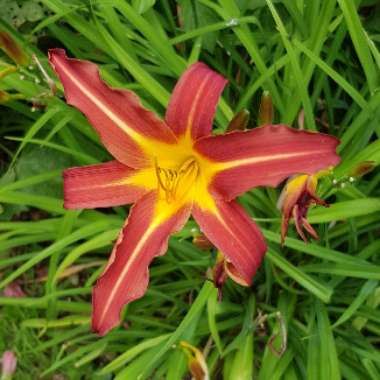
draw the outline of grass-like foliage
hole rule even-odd
[[[190,378],[186,356],[179,343],[184,340],[204,351],[211,379],[240,380],[321,379],[380,380],[379,334],[380,330],[380,237],[380,140],[380,7],[377,0],[161,0],[59,0],[23,1],[0,1],[0,29],[12,36],[29,58],[34,53],[49,76],[56,81],[57,91],[54,96],[45,77],[32,60],[0,78],[0,250],[0,292],[15,281],[25,294],[21,297],[0,296],[0,352],[13,349],[19,357],[15,379],[48,379],[60,374],[67,379],[156,379],[177,380]],[[275,108],[274,122],[331,134],[340,138],[341,164],[319,182],[318,194],[332,206],[311,208],[309,218],[321,239],[304,244],[291,226],[283,248],[280,244],[281,215],[275,205],[281,189],[256,188],[238,200],[259,224],[268,242],[268,252],[251,288],[244,288],[228,280],[224,287],[222,302],[218,302],[216,290],[205,274],[215,264],[216,252],[203,252],[191,242],[199,231],[192,220],[170,240],[168,254],[154,260],[150,273],[150,286],[144,297],[126,306],[123,325],[101,338],[90,331],[91,288],[102,271],[128,210],[122,207],[77,211],[63,209],[61,169],[102,162],[110,158],[84,116],[65,103],[61,86],[47,63],[47,48],[64,47],[69,55],[98,63],[104,80],[114,87],[131,89],[140,96],[145,106],[162,116],[176,80],[188,65],[200,59],[229,80],[215,119],[215,132],[224,131],[233,115],[245,108],[251,112],[248,128],[256,127],[262,91],[269,91]],[[4,54],[0,55],[0,73],[14,63]]]

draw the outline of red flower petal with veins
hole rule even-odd
[[[269,125],[252,130],[234,132],[227,134],[202,138],[195,143],[196,150],[213,162],[218,162],[222,164],[212,182],[210,190],[226,199],[230,200],[254,187],[261,186],[276,186],[282,181],[293,174],[300,173],[312,174],[324,168],[336,165],[340,159],[335,152],[336,146],[340,143],[336,138],[322,134],[296,130],[283,125]]]
[[[210,210],[204,210],[195,204],[193,214],[202,231],[215,246],[220,249],[233,265],[246,284],[251,284],[254,275],[261,262],[266,250],[266,246],[265,241],[257,225],[236,201],[226,202],[222,200],[215,200],[217,210],[213,212]]]
[[[156,192],[150,192],[135,204],[115,246],[108,265],[104,272],[98,280],[93,291],[93,310],[92,329],[102,335],[117,325],[120,319],[120,314],[124,305],[140,297],[145,293],[149,279],[148,267],[153,258],[166,252],[169,235],[180,230],[189,217],[190,211],[190,205],[184,205],[170,215],[163,217],[155,212],[158,200]]]
[[[123,205],[135,202],[145,194],[147,190],[134,184],[129,183],[131,178],[138,170],[132,169],[117,161],[110,161],[110,162],[82,167],[76,167],[68,169],[64,171],[64,207],[68,209],[93,208],[100,207],[109,207]]]
[[[204,63],[196,63],[189,67],[181,77],[176,86],[171,97],[165,118],[167,123],[173,130],[178,137],[189,133],[194,140],[200,137],[211,135],[212,129],[212,123],[220,95],[227,82],[223,77],[211,70]]]
[[[137,96],[133,93],[126,90],[112,89],[101,80],[97,66],[90,62],[68,58],[63,49],[54,49],[49,51],[49,61],[59,76],[64,88],[67,102],[82,111],[99,134],[103,143],[115,158],[126,165],[135,168],[147,167],[151,157],[147,157],[147,149],[152,153],[152,148],[149,144],[152,139],[158,141],[174,144],[176,139],[169,127],[153,113],[143,108]]]

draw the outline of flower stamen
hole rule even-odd
[[[163,168],[158,165],[157,159],[155,159],[155,169],[158,182],[158,190],[162,189],[165,193],[165,198],[168,204],[173,202],[173,201],[182,199],[187,194],[198,175],[199,169],[197,161],[192,156],[182,163],[178,169],[168,168]]]

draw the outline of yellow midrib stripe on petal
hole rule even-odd
[[[201,99],[201,97],[203,90],[206,85],[208,80],[211,73],[208,73],[204,78],[198,88],[197,92],[193,101],[191,107],[186,124],[185,139],[190,140],[191,142],[192,139],[191,134],[192,126],[195,114],[195,111]]]
[[[138,256],[139,253],[143,247],[150,235],[152,231],[156,228],[156,224],[151,224],[145,232],[133,251],[127,263],[124,267],[109,296],[103,310],[98,323],[100,325],[102,324],[113,301],[132,265]]]
[[[94,95],[88,87],[84,84],[69,70],[63,65],[56,61],[53,65],[58,65],[61,69],[80,90],[85,96],[89,99],[103,112],[120,128],[125,132],[136,142],[141,145],[145,145],[148,143],[147,139],[142,136],[130,127]]]
[[[239,244],[243,251],[247,252],[249,255],[250,251],[247,248],[246,246],[230,228],[225,222],[223,218],[218,211],[217,218],[230,234],[235,237],[235,241]],[[253,257],[255,264],[258,268],[258,265],[255,257]]]
[[[219,170],[223,170],[230,169],[235,167],[248,165],[267,161],[284,160],[289,158],[306,156],[310,155],[310,151],[306,151],[304,152],[289,153],[283,154],[278,154],[262,156],[258,156],[230,161],[222,162],[215,162],[214,166]],[[318,151],[313,152],[313,154],[318,154]],[[322,151],[319,153],[323,153]]]
[[[207,200],[206,201],[203,197],[202,202],[196,201],[195,202],[202,211],[203,212],[208,212],[214,215],[214,216],[220,223],[230,234],[232,236],[236,239],[235,240],[241,248],[241,249],[249,254],[249,250],[247,249],[245,245],[231,229],[225,221],[219,210],[215,201],[211,195],[210,193]],[[254,261],[257,266],[257,262],[255,258]]]
[[[102,313],[99,320],[99,325],[101,325],[104,320],[111,305],[118,291],[122,285],[132,266],[134,262],[143,248],[149,237],[156,228],[173,216],[184,206],[184,203],[180,204],[176,203],[171,206],[166,208],[162,206],[163,201],[158,201],[155,206],[154,215],[151,223],[132,252],[128,261],[124,267],[115,284],[109,296],[105,305]]]

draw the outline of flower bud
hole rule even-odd
[[[13,351],[5,351],[2,356],[1,360],[2,368],[2,373],[1,380],[11,380],[16,370],[17,362],[17,358]]]
[[[273,123],[274,115],[274,110],[273,105],[272,98],[269,92],[268,91],[264,91],[262,95],[259,111],[258,124],[258,126],[268,125]]]
[[[193,239],[192,243],[198,248],[205,251],[209,250],[213,248],[213,245],[207,237],[202,233],[199,234],[193,237]]]
[[[303,231],[304,228],[315,240],[320,238],[314,229],[307,220],[307,215],[309,207],[313,204],[317,204],[328,207],[327,203],[316,195],[318,179],[321,175],[325,175],[326,171],[322,171],[312,176],[303,174],[295,176],[288,180],[279,198],[278,207],[282,212],[281,243],[283,246],[290,218],[293,218],[297,232],[302,239],[307,243],[307,239]]]
[[[26,295],[19,284],[15,281],[5,287],[3,291],[3,295],[6,297],[18,298],[23,297]]]
[[[250,116],[250,112],[245,109],[243,109],[237,113],[230,122],[227,128],[226,132],[230,132],[235,131],[242,130],[246,129],[249,121]]]
[[[185,341],[180,341],[180,345],[185,352],[188,358],[188,367],[192,375],[194,380],[209,380],[209,376],[207,364],[205,360],[204,356],[200,350],[192,345]]]
[[[250,286],[246,282],[241,276],[235,267],[221,251],[218,251],[217,259],[215,264],[211,271],[212,280],[215,286],[218,290],[218,299],[220,303],[222,299],[222,289],[227,279],[230,278],[235,282],[242,286]]]
[[[13,61],[19,65],[27,65],[29,61],[28,57],[11,35],[4,31],[0,31],[0,47]]]

